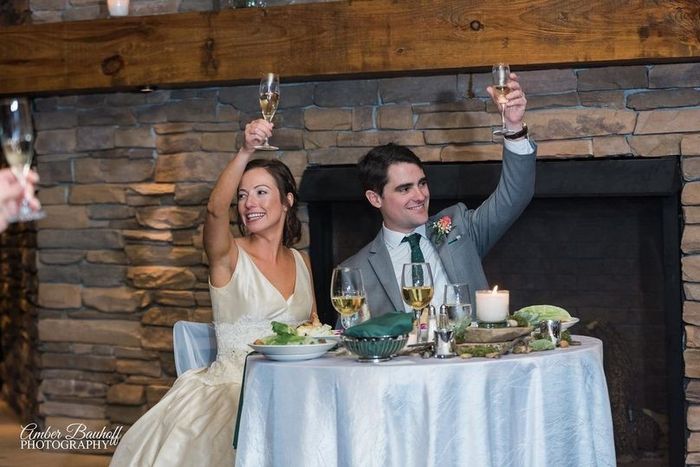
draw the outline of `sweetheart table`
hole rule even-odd
[[[408,356],[377,364],[360,363],[350,356],[337,357],[329,354],[319,359],[296,362],[280,362],[268,360],[261,356],[251,356],[248,361],[236,466],[378,466],[424,467],[429,466],[528,467],[559,466],[612,466],[616,465],[610,406],[602,362],[603,350],[601,341],[590,337],[574,336],[583,345],[543,352],[504,356],[499,359],[476,358],[439,360]]]

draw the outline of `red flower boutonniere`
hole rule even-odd
[[[431,224],[431,227],[434,233],[435,241],[436,244],[440,244],[446,237],[451,231],[453,227],[451,217],[447,216],[444,216],[439,219]]]

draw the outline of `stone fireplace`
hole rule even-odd
[[[28,419],[56,426],[78,419],[94,426],[130,425],[162,396],[174,380],[171,329],[177,319],[210,320],[211,314],[201,236],[201,222],[208,193],[218,173],[240,144],[241,126],[259,115],[256,85],[157,91],[149,93],[102,93],[36,97],[34,101],[37,165],[42,181],[39,195],[49,216],[34,226],[16,227],[3,235],[0,275],[3,361],[0,365],[4,396]],[[661,312],[671,317],[665,332],[685,326],[685,339],[674,340],[675,352],[683,352],[683,385],[668,381],[683,407],[680,421],[668,418],[669,431],[680,430],[684,446],[673,446],[688,465],[700,464],[700,227],[700,109],[700,64],[681,64],[527,70],[520,73],[529,101],[526,119],[539,146],[539,160],[553,164],[561,162],[644,161],[655,157],[679,162],[682,174],[680,243],[667,247],[682,260],[682,318],[664,303]],[[459,162],[467,166],[497,166],[501,146],[492,140],[491,129],[500,119],[483,91],[490,78],[487,73],[477,73],[284,83],[273,143],[283,149],[276,156],[288,164],[302,185],[307,167],[352,164],[372,146],[389,141],[407,145],[433,167]],[[488,275],[510,285],[516,275],[522,275],[522,303],[567,299],[545,294],[552,286],[518,271],[542,266],[513,263],[515,252],[505,246],[494,249],[504,256],[488,258]],[[546,193],[533,203],[540,223],[553,208]],[[586,226],[592,244],[618,232],[596,226]],[[621,209],[646,219],[647,209],[628,199]],[[299,247],[313,249],[320,240],[307,231]],[[579,204],[583,220],[605,206]],[[573,171],[572,182],[596,175],[581,166]],[[650,179],[630,176],[628,182],[648,191]],[[572,306],[574,315],[587,313],[585,301]],[[458,193],[465,199],[477,200],[481,193]],[[574,261],[571,268],[585,268],[590,261]],[[304,212],[304,223],[310,222],[314,214]],[[675,222],[677,218],[664,218],[662,225]],[[530,233],[527,219],[519,227]],[[612,284],[601,279],[598,288]],[[546,244],[546,233],[537,238]]]
[[[679,209],[680,171],[677,157],[636,159],[632,158],[538,161],[535,197],[528,208],[485,258],[484,265],[490,283],[510,290],[512,311],[527,305],[542,303],[560,305],[582,321],[572,332],[602,338],[606,350],[605,361],[614,422],[619,464],[678,465],[685,435],[681,425],[684,416],[682,354]],[[373,239],[382,221],[363,198],[354,166],[310,167],[302,180],[302,195],[308,200],[311,236],[310,252],[314,261],[319,313],[330,323],[336,315],[328,300],[330,269]],[[496,187],[500,169],[499,163],[450,163],[425,166],[431,186],[431,213],[459,200],[474,208]]]

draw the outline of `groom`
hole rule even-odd
[[[527,127],[523,122],[526,100],[515,74],[511,74],[505,110],[505,123],[511,133],[504,137],[503,164],[501,176],[496,190],[477,209],[468,209],[462,202],[451,206],[428,218],[430,193],[426,176],[420,159],[408,148],[392,144],[375,147],[358,162],[361,182],[369,203],[380,211],[384,224],[374,240],[344,262],[341,266],[358,268],[362,271],[368,306],[373,317],[397,310],[411,311],[401,298],[400,285],[403,264],[413,262],[428,262],[433,273],[435,292],[432,304],[438,307],[442,302],[444,285],[448,283],[465,282],[469,285],[473,299],[475,290],[489,287],[480,261],[528,205],[534,193],[536,147],[528,139]],[[487,91],[497,105],[501,106],[490,86]]]

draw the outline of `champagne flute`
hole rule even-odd
[[[266,121],[271,122],[274,116],[278,106],[280,94],[279,79],[279,75],[275,73],[267,73],[262,77],[259,88],[259,101],[263,117]],[[268,144],[268,138],[266,138],[264,144],[254,147],[258,150],[266,150],[270,151],[280,149],[277,147]]]
[[[26,187],[26,177],[30,171],[33,154],[33,142],[34,138],[30,106],[27,98],[7,98],[0,101],[0,142],[8,164],[12,172],[22,187]],[[6,219],[10,222],[30,221],[44,218],[46,214],[43,210],[33,211],[30,206],[25,194],[17,213],[14,217]]]
[[[332,305],[341,316],[341,324],[344,329],[353,326],[359,317],[359,313],[365,303],[366,298],[361,271],[356,268],[337,267],[333,271],[331,281],[331,288],[330,293]]]
[[[415,322],[414,330],[418,339],[420,336],[420,319],[423,309],[431,302],[434,292],[433,279],[429,263],[408,263],[403,265],[401,284],[402,292],[402,297],[405,303],[413,309]]]
[[[510,92],[510,88],[507,85],[510,75],[510,69],[508,64],[502,63],[493,64],[492,73],[493,89],[497,99],[500,108],[502,121],[502,127],[493,131],[493,135],[504,135],[512,133],[511,131],[506,128],[505,119],[505,106],[507,102],[506,95]]]

